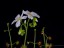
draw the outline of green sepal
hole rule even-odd
[[[37,23],[35,22],[31,23],[29,23],[30,28],[31,27],[33,27],[37,26]]]
[[[29,24],[30,27],[34,27],[37,26],[37,22],[36,24],[37,20],[37,17],[36,19],[34,16],[33,21],[34,22],[30,23]]]
[[[19,35],[23,36],[25,34],[25,30],[24,30],[20,28],[18,34]]]
[[[37,17],[36,19],[34,16],[33,21],[37,21]]]
[[[32,23],[29,23],[29,26],[32,27],[33,27]]]
[[[33,27],[37,26],[37,23],[35,22],[33,22]]]

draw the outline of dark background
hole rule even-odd
[[[9,42],[9,40],[8,33],[4,33],[3,30],[6,29],[7,29],[6,23],[8,22],[11,23],[14,19],[17,14],[21,14],[22,12],[22,10],[26,10],[33,11],[39,14],[41,18],[40,18],[38,23],[38,27],[37,30],[38,28],[37,35],[41,33],[41,28],[45,26],[46,28],[45,27],[45,32],[47,35],[52,37],[52,41],[51,42],[53,45],[64,45],[64,19],[63,15],[64,17],[63,12],[63,5],[62,1],[52,1],[48,0],[50,1],[44,0],[31,0],[33,1],[29,0],[30,1],[26,0],[22,0],[20,1],[0,1],[1,2],[0,5],[0,36],[1,34],[0,39],[1,41],[0,42],[2,42],[0,46],[3,46],[1,47],[0,48],[5,48],[5,43],[8,42]],[[17,35],[17,33],[18,29],[14,27],[16,26],[12,25],[13,26],[10,25],[11,28],[13,28],[14,32],[13,30],[11,33],[13,37],[12,38],[13,42],[17,41],[15,40],[20,40],[22,44],[22,40],[24,40],[20,38],[24,38]],[[33,40],[30,38],[33,38],[33,33],[28,33],[30,34],[29,37],[30,35],[29,40]],[[37,37],[37,41],[42,39],[39,39],[42,37],[38,36]],[[53,46],[53,48],[57,48],[59,46],[55,47],[57,46]],[[64,48],[61,46],[60,46],[60,48]]]

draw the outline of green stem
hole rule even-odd
[[[34,48],[35,48],[35,43],[36,45],[35,41],[36,43],[36,29],[34,29]]]
[[[45,44],[45,48],[47,48],[47,40],[46,38]]]
[[[8,29],[10,41],[11,48],[12,48],[12,41],[10,32],[9,28],[9,24],[8,27]]]
[[[35,43],[33,42],[28,42],[33,44]],[[35,44],[37,44],[36,42]]]
[[[44,48],[46,48],[46,43],[45,40],[46,42],[45,38],[45,34],[43,34],[44,44]],[[44,32],[43,31],[43,33],[44,33]]]
[[[12,45],[16,44],[16,43],[15,41]]]
[[[12,44],[12,45],[16,44],[16,42]]]
[[[47,45],[47,36],[44,32],[43,39],[44,37],[44,44],[45,48],[48,48],[46,47]],[[45,38],[46,36],[46,40]]]
[[[47,39],[47,36],[44,32],[44,34]]]
[[[29,20],[28,18],[27,25],[25,23],[25,28],[26,30],[24,42],[24,47],[26,44],[27,35],[28,25]]]

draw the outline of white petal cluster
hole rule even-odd
[[[37,13],[33,12],[29,12],[27,9],[27,11],[23,11],[23,13],[27,15],[29,19],[31,19],[32,21],[33,17],[35,17],[40,18],[40,17]]]
[[[16,22],[15,26],[18,27],[22,24],[20,23],[22,19],[27,19],[27,17],[32,20],[34,17],[40,18],[40,17],[37,13],[33,12],[29,12],[28,10],[26,11],[23,10],[21,16],[19,13],[15,18],[15,20],[12,20],[14,21],[10,24],[14,24]],[[23,16],[24,13],[26,16]],[[26,23],[26,20],[23,22]]]

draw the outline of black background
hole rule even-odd
[[[5,44],[8,41],[9,42],[9,37],[8,37],[8,33],[5,33],[3,32],[4,29],[7,29],[6,23],[9,22],[10,23],[14,20],[15,17],[17,14],[21,14],[22,13],[22,10],[29,10],[29,11],[33,11],[39,14],[41,18],[39,19],[39,22],[38,22],[38,28],[37,29],[39,30],[37,31],[37,35],[40,34],[41,31],[41,28],[44,26],[45,26],[46,28],[45,28],[45,32],[47,35],[52,37],[52,41],[51,42],[53,45],[64,45],[64,17],[63,17],[64,15],[63,15],[63,4],[62,1],[51,1],[49,0],[48,2],[47,0],[33,0],[32,1],[30,0],[28,1],[28,0],[21,0],[21,1],[18,0],[18,1],[0,1],[1,3],[0,3],[0,34],[1,36],[0,37],[1,42],[2,42],[0,46],[2,46],[2,47],[0,47],[1,48],[3,47],[3,48],[5,48]],[[17,40],[20,40],[22,44],[22,41],[23,39],[20,38],[24,38],[17,35],[17,31],[19,30],[17,28],[16,29],[14,25],[10,26],[11,28],[13,28],[14,31],[11,32],[11,33],[13,37],[12,37],[13,42]],[[29,37],[30,39],[29,40],[33,40],[30,38],[33,37],[33,33],[28,33],[31,34],[29,35],[30,37]],[[37,37],[37,42],[38,40],[41,40],[40,37]],[[64,48],[60,46],[60,48]],[[55,48],[55,46],[52,47]],[[30,35],[32,35],[32,36],[30,36]],[[14,28],[15,28],[15,29]],[[4,47],[3,46],[4,46]],[[57,48],[57,47],[56,48]]]

